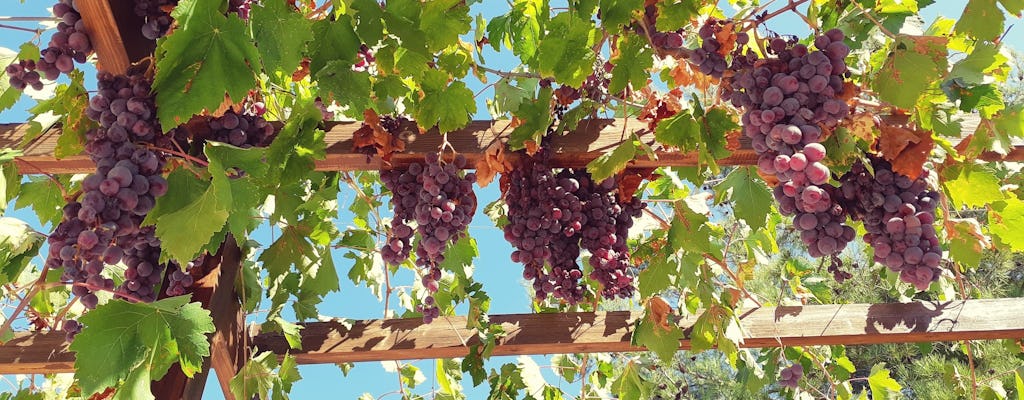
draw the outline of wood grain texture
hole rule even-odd
[[[76,7],[82,18],[98,60],[98,69],[117,74],[124,74],[131,63],[126,48],[111,1],[105,0],[84,0],[76,2]]]
[[[819,345],[864,345],[868,344],[1024,338],[1024,297],[965,301],[793,306],[768,307],[738,312],[745,335],[742,348]],[[403,319],[351,321],[351,325],[335,322],[303,323],[302,350],[291,350],[280,333],[254,333],[250,344],[255,351],[273,351],[278,354],[290,353],[302,364],[464,357],[472,345],[479,343],[474,330],[465,328],[465,317],[444,317],[424,325],[420,319]],[[644,349],[630,345],[633,322],[642,315],[631,312],[599,312],[595,313],[530,314],[492,315],[492,322],[501,324],[507,334],[494,349],[493,355],[545,354],[640,351]],[[0,373],[69,372],[73,366],[73,355],[64,351],[63,334],[59,333],[22,333],[0,348]],[[686,316],[678,324],[689,333],[697,316]],[[681,340],[680,348],[690,348],[689,340]]]
[[[240,300],[236,294],[234,284],[240,271],[242,256],[241,251],[233,237],[229,236],[221,247],[219,267],[199,281],[202,287],[213,287],[208,309],[213,317],[216,330],[211,339],[211,351],[210,364],[215,371],[225,400],[235,400],[229,385],[231,379],[239,372],[249,356],[248,338],[244,329],[245,314],[241,310]]]
[[[740,312],[745,338],[743,347],[765,347],[843,344],[847,345],[1016,338],[1024,338],[1024,320],[1019,317],[1024,309],[1024,299],[996,299],[931,303],[821,305],[788,307],[768,307]],[[460,357],[467,355],[470,346],[479,343],[474,330],[465,329],[465,317],[445,317],[426,325],[417,319],[355,321],[350,328],[335,322],[306,323],[302,332],[303,350],[289,352],[302,364]],[[494,349],[493,355],[508,355],[637,351],[642,349],[629,344],[633,323],[641,315],[629,312],[493,315],[490,321],[501,324],[508,334]],[[289,349],[283,337],[275,332],[255,335],[254,344],[258,349],[284,354]],[[680,320],[680,326],[689,331],[696,319],[696,315]],[[679,347],[690,348],[689,340],[682,340]]]
[[[423,134],[410,134],[406,152],[393,155],[389,164],[375,156],[370,157],[353,151],[353,134],[360,126],[360,122],[334,122],[328,124],[326,135],[327,157],[316,162],[316,170],[328,171],[378,170],[392,166],[400,166],[422,160],[426,153],[436,152],[442,143],[442,137],[433,130]],[[549,147],[556,152],[550,164],[557,167],[582,167],[605,152],[614,148],[622,141],[624,119],[583,121],[576,131],[553,139]],[[58,160],[52,156],[60,130],[56,126],[23,148],[24,155],[16,160],[21,173],[91,173],[95,167],[86,155],[71,156]],[[499,136],[510,132],[507,120],[473,121],[466,128],[449,133],[448,138],[453,148],[467,157],[469,166],[473,167],[489,144]],[[697,154],[666,150],[656,151],[657,160],[650,159],[644,154],[639,154],[630,166],[638,168],[650,168],[662,166],[692,166],[698,163]],[[739,149],[732,152],[731,156],[718,160],[720,165],[756,165],[757,157],[747,138],[742,138]],[[25,135],[26,126],[19,124],[0,124],[0,147],[21,148],[20,144]],[[983,154],[982,159],[990,161],[1024,161],[1024,145],[1017,144],[1007,156],[991,153]],[[642,125],[631,119],[626,127],[628,131]],[[653,144],[653,135],[642,136],[648,144]]]

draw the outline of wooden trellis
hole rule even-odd
[[[291,350],[281,334],[246,331],[234,284],[239,272],[241,254],[233,239],[228,239],[217,256],[209,258],[211,272],[195,284],[194,298],[211,311],[217,331],[211,337],[211,356],[201,374],[189,380],[176,367],[161,381],[152,383],[157,399],[201,398],[210,366],[215,370],[226,399],[233,399],[227,384],[254,350],[293,354],[300,364],[463,357],[478,340],[463,317],[443,317],[429,325],[416,318],[302,324],[302,350]],[[764,347],[837,344],[852,345],[886,343],[1024,338],[1024,299],[992,299],[927,303],[863,304],[766,307],[738,312],[744,329],[743,347]],[[500,339],[492,354],[503,355],[642,351],[630,342],[634,321],[641,315],[629,312],[493,315],[490,321],[500,324],[508,335]],[[102,70],[122,74],[131,62],[151,54],[155,45],[138,34],[142,21],[131,12],[132,0],[85,0],[76,3],[90,33]],[[67,351],[63,332],[20,333],[0,347],[0,374],[73,372],[74,355]],[[85,154],[57,159],[52,154],[61,130],[57,126],[22,147],[27,124],[0,124],[0,147],[23,148],[25,154],[15,160],[21,173],[91,173],[95,167]],[[555,139],[551,146],[557,153],[552,162],[556,166],[581,167],[621,141],[626,125],[640,122],[623,120],[584,121],[574,133]],[[352,137],[359,123],[332,123],[327,126],[327,157],[315,165],[320,170],[377,170],[384,165],[379,158],[352,151]],[[477,121],[448,136],[455,150],[467,156],[471,167],[489,143],[508,128],[508,121]],[[642,156],[631,164],[638,168],[696,165],[697,155],[660,150],[655,160]],[[424,134],[407,146],[407,152],[393,156],[392,163],[401,166],[439,148],[440,135]],[[753,165],[758,158],[746,141],[720,165]],[[1006,157],[987,153],[983,159],[1024,161],[1024,146],[1015,147]],[[687,315],[678,324],[688,333],[696,318]],[[689,340],[683,339],[680,348],[689,348]]]

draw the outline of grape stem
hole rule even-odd
[[[58,187],[62,195],[65,200],[70,200],[78,197],[78,193],[71,197],[70,198],[65,186],[57,179],[51,174],[47,173],[43,173],[44,177],[45,176]],[[34,168],[38,170],[42,171],[42,168],[37,167],[35,164],[29,161],[22,159],[21,161]]]
[[[11,25],[4,24],[0,24],[0,28],[4,28],[14,30],[28,32],[32,33],[37,34],[37,35],[41,33],[41,30],[37,29],[33,29],[20,27]]]
[[[146,143],[144,146],[153,150],[160,151],[168,154],[177,156],[187,160],[207,168],[210,164],[206,161],[190,155],[181,151],[167,149],[150,144]]]
[[[539,79],[543,77],[536,73],[526,72],[521,72],[503,71],[494,69],[478,64],[474,64],[476,68],[492,74],[500,76],[504,78],[534,78]]]
[[[12,313],[0,327],[0,333],[7,332],[17,317],[28,305],[35,294],[39,292],[41,285],[45,284],[49,269],[49,266],[44,265],[36,282],[25,296],[21,300],[18,305]]]
[[[62,18],[58,18],[51,16],[41,17],[19,16],[0,16],[0,21],[19,22],[59,22],[64,20]]]

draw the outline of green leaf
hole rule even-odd
[[[539,84],[539,79],[533,78],[521,78],[513,80],[504,77],[495,82],[493,100],[488,99],[488,110],[493,118],[500,118],[510,112],[514,112],[520,108],[525,101],[532,100]],[[550,108],[550,103],[545,106]],[[532,115],[532,117],[537,117],[537,115]]]
[[[636,140],[629,139],[623,142],[614,149],[596,158],[587,165],[587,170],[595,182],[601,182],[610,177],[625,169],[629,162],[635,158],[637,150]]]
[[[386,3],[386,12],[384,16],[388,31],[401,39],[402,46],[409,50],[420,54],[427,58],[430,54],[427,48],[426,39],[427,34],[420,30],[420,24],[421,12],[424,6],[417,0],[393,0]]]
[[[15,201],[15,209],[20,209],[30,206],[39,218],[40,222],[44,224],[48,223],[55,227],[61,220],[63,213],[63,208],[66,203],[62,195],[60,188],[54,181],[47,177],[43,176],[29,176],[28,181],[22,184],[19,194]],[[67,184],[66,180],[63,184]]]
[[[284,2],[272,1],[252,6],[251,20],[253,34],[264,70],[268,75],[272,75],[276,72],[291,73],[296,69],[302,59],[303,51],[307,43],[313,39],[312,22],[299,13],[295,11]]]
[[[950,198],[957,209],[965,207],[980,207],[1005,198],[1000,189],[1000,180],[995,175],[994,170],[984,165],[976,163],[970,163],[947,168],[944,172],[944,185]]]
[[[638,279],[638,288],[641,298],[646,298],[659,293],[664,290],[672,286],[680,272],[680,261],[663,253],[658,257],[654,257],[650,259],[647,267],[639,273]]]
[[[238,102],[245,98],[250,90],[256,87],[255,73],[260,61],[260,55],[249,36],[244,22],[234,14],[226,16],[216,7],[218,2],[206,2],[198,0],[182,0],[172,13],[179,25],[172,33],[160,41],[157,51],[157,71],[153,85],[158,107],[157,115],[164,131],[170,130],[206,109],[211,110],[217,109],[225,100],[225,94],[233,101]]]
[[[538,51],[537,71],[544,76],[552,76],[559,82],[569,86],[580,87],[586,78],[594,72],[594,62],[597,57],[591,48],[597,41],[599,32],[591,21],[577,17],[572,13],[560,13],[553,18],[548,25],[549,30],[558,34],[547,35],[541,42]]]
[[[335,70],[350,68],[354,62],[361,43],[354,30],[350,17],[344,15],[335,20],[324,19],[313,23],[313,30],[314,40],[309,44],[310,71],[316,76],[324,67],[333,62],[339,63]],[[323,79],[317,78],[323,84]]]
[[[673,249],[683,249],[689,251],[702,253],[709,252],[711,247],[710,232],[706,226],[708,219],[705,215],[699,214],[695,212],[687,205],[682,201],[676,202],[676,211],[670,226],[668,237],[669,243]]]
[[[22,273],[36,255],[46,238],[43,234],[37,232],[25,222],[15,218],[7,217],[0,217],[0,285],[5,285],[16,282]],[[33,307],[39,313],[40,307]],[[6,334],[10,331],[2,333]]]
[[[652,388],[648,382],[640,377],[639,372],[639,367],[631,361],[626,365],[616,381],[612,383],[612,391],[621,400],[640,400],[650,398]]]
[[[345,114],[350,117],[361,117],[364,110],[370,108],[372,103],[371,95],[371,84],[369,72],[361,72],[352,70],[350,61],[331,61],[315,74],[318,84],[322,89],[326,99],[336,101],[338,105],[347,107]]]
[[[279,365],[277,355],[269,351],[265,351],[248,360],[236,376],[231,379],[229,383],[230,390],[236,398],[245,399],[251,399],[257,397],[262,400],[275,399],[286,399],[293,383],[301,379],[295,358],[287,354]]]
[[[990,231],[1000,239],[1000,241],[1010,246],[1013,251],[1020,251],[1024,250],[1024,229],[1020,229],[1024,226],[1024,202],[1015,198],[1008,199],[1004,202],[998,202],[993,204],[988,213],[989,227]]]
[[[149,389],[149,381],[161,378],[173,363],[180,363],[183,372],[189,377],[202,370],[203,358],[209,355],[209,345],[206,334],[214,332],[214,325],[209,313],[198,303],[189,303],[188,295],[164,299],[148,304],[113,300],[82,316],[79,321],[85,326],[69,348],[76,353],[75,376],[84,394],[91,395],[110,387],[118,388],[118,398],[153,399]],[[128,382],[134,382],[134,386],[121,386]]]
[[[1005,8],[1007,12],[1014,15],[1018,18],[1020,18],[1024,9],[1024,0],[999,0],[999,3]]]
[[[868,383],[871,390],[872,399],[877,400],[886,400],[901,397],[900,392],[902,388],[899,383],[890,377],[890,371],[885,368],[885,363],[880,363],[873,366],[868,379]]]
[[[689,24],[692,19],[699,14],[698,8],[699,2],[688,0],[668,0],[657,2],[658,14],[655,24],[658,31],[664,32],[675,31]]]
[[[716,202],[721,203],[727,197],[734,202],[733,207],[736,217],[745,221],[751,229],[756,230],[765,226],[765,221],[773,203],[772,195],[767,186],[756,172],[756,167],[739,167],[732,171],[722,182],[715,186]]]
[[[538,43],[543,35],[545,22],[550,12],[547,0],[515,0],[509,13],[494,18],[487,24],[487,34],[494,50],[499,51],[502,44],[509,48],[525,62],[530,63],[536,55]]]
[[[88,94],[84,86],[84,74],[80,71],[76,70],[68,74],[71,80],[70,84],[62,84],[57,87],[54,97],[40,102],[31,108],[30,112],[36,116],[51,113],[57,116],[62,128],[53,154],[57,159],[82,154],[86,139],[86,133],[99,125],[85,116],[85,111],[88,107]],[[47,126],[32,122],[28,133],[23,141],[23,144],[43,133]]]
[[[379,42],[383,37],[383,21],[384,13],[379,3],[373,0],[353,0],[349,6],[356,11],[355,17],[356,21],[356,31],[364,43],[371,47]]]
[[[176,211],[163,215],[156,220],[156,234],[162,241],[163,256],[183,263],[193,259],[208,245],[217,233],[221,231],[229,216],[232,203],[231,187],[221,169],[219,178],[215,172],[214,163],[210,163],[214,174],[213,183],[208,186],[205,192],[191,203]]]
[[[537,98],[529,101],[523,101],[519,106],[514,113],[522,122],[519,126],[515,127],[509,136],[508,145],[510,149],[514,150],[523,149],[528,141],[539,144],[543,136],[553,121],[550,109],[553,96],[553,90],[549,87],[541,89]]]
[[[946,48],[944,44],[940,45],[928,42],[923,38],[904,35],[899,35],[895,44],[888,57],[876,76],[872,86],[882,100],[889,102],[901,108],[912,109],[921,95],[926,92],[929,87],[944,76],[946,71],[945,59],[946,55]]]
[[[997,6],[996,0],[969,0],[960,18],[955,26],[957,32],[966,34],[972,37],[988,41],[993,41],[998,38],[1003,32],[1004,15]]]
[[[209,181],[200,179],[183,167],[174,170],[167,176],[168,186],[168,190],[165,195],[157,199],[154,207],[142,222],[142,226],[155,225],[158,219],[167,214],[175,212],[183,208],[196,201],[209,188]]]
[[[476,112],[476,105],[473,93],[462,81],[456,81],[446,85],[447,75],[440,71],[432,70],[426,73],[422,83],[424,95],[417,108],[416,117],[421,126],[428,127],[436,125],[441,133],[449,132],[464,127],[470,120],[471,115]]]
[[[469,15],[469,7],[461,0],[436,0],[423,3],[420,19],[420,29],[425,35],[428,50],[435,52],[459,42],[459,36],[470,31],[472,19]]]
[[[608,89],[610,93],[619,93],[629,85],[635,90],[645,87],[650,75],[648,71],[653,65],[652,53],[649,48],[646,40],[637,35],[624,35],[619,38],[617,47],[618,53],[611,61],[614,65]]]
[[[971,85],[975,85],[984,83],[986,75],[994,70],[999,68],[1007,62],[1008,58],[1000,52],[1000,46],[987,42],[979,42],[974,48],[968,56],[954,64],[950,72],[950,78],[959,79],[965,83]]]
[[[632,19],[634,13],[642,9],[644,4],[644,0],[600,0],[600,14],[604,28],[610,30],[614,30],[627,23]],[[611,90],[613,93],[618,91]]]
[[[991,243],[987,236],[981,231],[981,227],[977,220],[972,218],[968,219],[964,219],[948,218],[948,222],[953,224],[953,230],[946,230],[949,238],[949,250],[951,258],[963,265],[971,267],[975,267],[979,265],[983,251],[991,247]]]
[[[634,342],[645,347],[656,354],[663,363],[667,364],[671,362],[675,353],[679,350],[680,342],[685,336],[680,328],[670,322],[668,329],[659,326],[657,322],[652,320],[650,315],[646,315],[638,324],[634,335]]]
[[[1019,371],[1014,371],[1014,379],[1015,389],[1017,393],[1017,400],[1024,400],[1024,381],[1021,377]]]
[[[701,127],[694,116],[689,112],[679,112],[673,116],[659,121],[655,130],[655,139],[659,142],[663,144],[675,147],[688,151],[695,150],[699,141]]]

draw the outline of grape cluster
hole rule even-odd
[[[155,40],[166,35],[166,34],[173,22],[168,10],[177,5],[178,0],[135,0],[134,5],[134,11],[137,16],[145,18],[145,22],[140,31],[144,37],[151,40]]]
[[[415,221],[415,231],[420,236],[415,250],[417,267],[422,271],[421,282],[430,294],[438,291],[438,281],[441,277],[440,263],[444,261],[444,254],[449,244],[458,240],[466,234],[466,230],[476,210],[477,203],[473,188],[476,177],[472,172],[460,177],[460,171],[468,163],[463,155],[456,155],[451,163],[443,163],[438,154],[431,153],[426,156],[424,164],[413,163],[403,170],[393,170],[382,173],[382,181],[393,194],[391,202],[395,212],[388,240],[381,252],[384,260],[394,266],[403,262],[412,250],[411,241],[413,233],[411,222]],[[434,303],[433,295],[428,295],[418,309],[427,323],[438,317],[440,311]]]
[[[591,253],[589,262],[593,269],[589,277],[602,285],[602,296],[627,298],[632,296],[634,290],[626,241],[629,229],[645,205],[634,196],[629,203],[620,203],[617,195],[615,178],[599,183],[594,182],[585,170],[564,169],[556,174],[546,163],[546,149],[541,154],[527,159],[521,167],[513,170],[508,176],[508,189],[504,195],[509,222],[504,228],[505,239],[515,248],[511,256],[512,261],[524,265],[524,279],[532,280],[536,298],[543,301],[549,294],[572,305],[583,300],[584,290],[580,283],[584,273],[577,262],[582,248]]]
[[[374,64],[376,60],[373,51],[365,44],[361,44],[359,49],[357,53],[356,60],[352,67],[354,71],[362,72],[366,71]]]
[[[74,338],[77,334],[81,332],[82,326],[77,320],[71,319],[66,319],[62,325],[62,329],[65,333],[67,342],[72,342]]]
[[[167,281],[165,290],[165,294],[172,297],[186,294],[195,282],[192,272],[195,268],[200,268],[205,262],[208,253],[204,253],[192,261],[186,264],[185,268],[182,268],[175,263],[171,264],[169,273],[167,275]]]
[[[74,68],[75,63],[84,63],[89,55],[94,50],[80,15],[74,7],[72,0],[60,0],[53,7],[53,13],[60,21],[57,26],[57,32],[53,34],[46,49],[41,50],[39,61],[22,60],[17,64],[11,64],[6,69],[10,85],[19,91],[29,86],[36,90],[41,90],[43,86],[39,79],[56,80],[61,73],[70,73]]]
[[[782,386],[795,389],[799,386],[798,381],[803,377],[803,368],[801,364],[797,363],[781,370],[779,384]]]
[[[244,20],[248,20],[250,16],[251,6],[252,0],[229,0],[228,12],[235,12],[240,18]]]
[[[773,190],[782,214],[794,216],[794,223],[811,256],[820,257],[840,253],[855,237],[855,231],[845,224],[846,212],[837,201],[836,188],[828,183],[831,176],[829,169],[821,162],[825,157],[825,149],[820,143],[823,127],[833,127],[849,113],[848,105],[836,96],[842,91],[846,66],[844,60],[849,51],[841,31],[834,29],[814,40],[819,50],[811,51],[805,46],[777,38],[770,41],[770,52],[778,56],[754,67],[740,69],[725,87],[725,94],[735,106],[745,109],[742,118],[745,135],[752,139],[752,146],[759,155],[758,168],[763,173],[777,177],[781,183]]]
[[[893,171],[890,163],[878,157],[869,157],[872,175],[867,166],[860,162],[856,163],[849,172],[840,179],[841,200],[846,203],[854,219],[863,221],[867,232],[864,236],[864,241],[874,248],[874,260],[885,265],[893,271],[899,273],[901,280],[914,285],[918,290],[924,290],[940,276],[941,249],[937,233],[933,225],[939,193],[929,189],[926,179],[930,173],[926,170],[915,180]]]
[[[697,32],[702,41],[701,47],[693,50],[690,60],[697,65],[699,70],[703,73],[720,79],[726,70],[731,67],[722,52],[722,44],[718,39],[717,35],[722,29],[725,21],[712,18],[706,21]],[[735,63],[742,63],[747,61],[751,64],[755,58],[754,53],[748,51],[747,55],[741,55],[741,47],[749,42],[749,37],[747,33],[741,32],[736,35],[737,48],[733,52]],[[739,69],[740,65],[733,65],[733,69]]]
[[[673,50],[682,48],[684,43],[683,30],[679,30],[670,32],[658,32],[654,31],[650,32],[650,37],[653,46],[664,49]],[[652,4],[645,7],[644,22],[649,30],[655,28],[658,12],[656,4]],[[635,30],[640,34],[644,34],[643,28],[637,26]]]
[[[238,113],[229,109],[225,114],[219,117],[209,119],[206,125],[207,129],[195,129],[191,131],[191,152],[198,157],[205,158],[202,152],[206,141],[212,141],[226,143],[240,148],[263,147],[269,146],[275,136],[275,129],[270,123],[260,116],[244,113]]]
[[[108,73],[99,73],[98,92],[90,101],[87,114],[102,126],[87,133],[86,150],[98,169],[83,180],[81,198],[64,206],[62,221],[48,239],[50,248],[46,264],[52,268],[63,268],[62,279],[73,284],[72,291],[87,308],[95,308],[97,301],[96,290],[115,291],[114,281],[101,275],[105,265],[123,262],[128,266],[124,282],[115,292],[127,298],[149,301],[156,299],[154,287],[160,283],[163,268],[159,263],[159,244],[151,227],[140,228],[142,220],[155,204],[155,199],[167,192],[167,182],[161,175],[163,156],[140,144],[156,142],[161,136],[151,92],[151,82],[139,68],[132,68],[126,76],[115,76]]]

